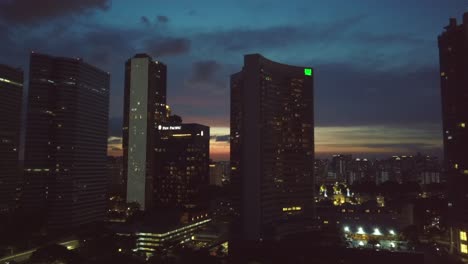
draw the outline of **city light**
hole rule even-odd
[[[295,207],[286,207],[282,208],[283,213],[284,212],[293,211],[298,211],[302,210],[302,208],[297,206],[293,206]]]
[[[389,230],[389,232],[391,235],[395,235],[395,231],[393,230]]]
[[[362,227],[358,227],[357,235],[358,234],[366,234],[363,228]]]
[[[308,76],[312,76],[312,69],[310,68],[305,68],[304,71],[304,75]]]
[[[344,229],[345,232],[350,232],[350,228],[347,226],[345,226]]]
[[[378,236],[382,235],[382,234],[378,228],[375,228],[373,234],[374,235]]]
[[[15,85],[16,86],[22,87],[23,85],[20,83],[15,82],[8,79],[0,78],[0,82],[3,82]]]

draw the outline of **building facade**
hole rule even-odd
[[[444,153],[444,164],[446,176],[448,183],[449,215],[452,237],[452,244],[456,252],[467,255],[468,251],[467,233],[468,229],[468,132],[468,105],[466,101],[468,95],[468,12],[463,15],[463,22],[458,25],[455,18],[450,19],[449,25],[445,27],[445,31],[438,37],[440,65],[440,73],[442,104],[443,131]]]
[[[284,226],[313,215],[314,191],[314,131],[313,68],[292,66],[278,63],[267,59],[258,54],[244,56],[244,66],[241,71],[231,76],[231,181],[235,189],[234,205],[239,213],[236,221],[237,236],[242,240],[257,241],[279,235],[288,228]]]
[[[20,134],[21,128],[21,115],[23,88],[23,71],[4,65],[0,65],[0,153],[0,213],[10,211],[16,207],[15,196],[16,198],[16,188],[18,187],[20,174],[19,167]]]
[[[209,166],[209,171],[210,179],[209,181],[210,185],[222,186],[230,180],[229,173],[230,175],[230,163],[227,161],[220,161],[216,162],[212,161]]]
[[[167,67],[162,63],[154,60],[149,56],[145,54],[137,54],[126,62],[125,67],[124,108],[123,141],[123,171],[126,182],[126,198],[127,202],[137,202],[140,206],[141,211],[152,207],[153,177],[155,171],[154,160],[157,126],[165,120],[167,116],[166,93],[166,83]]]
[[[67,58],[31,53],[30,62],[29,89],[25,143],[24,186],[22,201],[23,209],[36,217],[40,215],[45,217],[48,229],[69,228],[104,219],[106,208],[107,173],[106,169],[110,75],[78,58]]]
[[[154,162],[156,167],[154,192],[157,205],[163,207],[172,207],[189,208],[200,207],[206,204],[206,193],[209,182],[209,150],[210,130],[207,126],[196,124],[171,123],[167,124],[158,125],[157,134],[157,146],[155,149],[155,157]]]

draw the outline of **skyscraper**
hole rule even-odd
[[[108,125],[110,75],[78,58],[64,58],[32,53],[30,59],[29,91],[28,102],[25,147],[25,182],[23,196],[23,208],[28,212],[35,213],[35,217],[42,214],[45,218],[49,229],[69,228],[96,221],[103,220],[106,210],[106,198],[107,176],[106,166]]]
[[[445,31],[438,37],[439,48],[441,89],[442,101],[443,134],[444,150],[444,163],[446,175],[448,181],[449,217],[449,224],[451,228],[452,245],[456,252],[463,254],[468,254],[468,243],[467,239],[468,227],[468,108],[467,100],[468,94],[468,12],[463,15],[463,24],[457,25],[457,20],[451,17],[449,25],[445,27]]]
[[[209,127],[198,124],[178,124],[170,123],[168,124],[158,125],[157,136],[158,141],[154,163],[156,164],[154,193],[156,201],[159,206],[172,208],[176,207],[181,208],[198,208],[206,206],[206,201],[205,197],[209,181],[209,148],[210,132]]]
[[[19,166],[18,168],[21,119],[22,98],[23,90],[23,71],[4,65],[0,65],[0,213],[3,211],[9,211],[15,207],[15,191],[18,184],[19,176]]]
[[[313,171],[314,167],[314,120],[313,87],[313,70],[309,67],[300,67],[281,64],[267,59],[258,54],[244,56],[244,67],[240,72],[231,76],[231,180],[237,188],[235,202],[239,215],[236,226],[240,240],[254,241],[271,238],[297,229],[292,226],[313,215],[314,191]]]
[[[152,59],[149,55],[143,54],[137,54],[126,62],[125,66],[124,111],[123,138],[123,147],[124,161],[123,165],[124,175],[127,181],[126,194],[126,198],[127,202],[138,202],[141,210],[150,209],[153,198],[153,189],[154,161],[156,139],[155,134],[157,130],[157,126],[166,119],[166,65]]]

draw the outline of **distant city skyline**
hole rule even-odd
[[[250,53],[260,53],[274,60],[295,65],[314,65],[316,69],[316,150],[318,158],[337,153],[346,153],[371,157],[382,157],[391,154],[409,154],[418,152],[441,156],[442,144],[437,37],[440,28],[446,25],[447,17],[459,17],[468,8],[465,0],[448,1],[441,0],[398,3],[393,1],[376,2],[368,0],[350,3],[335,0],[314,2],[299,0],[289,3],[265,1],[237,1],[233,3],[182,1],[168,5],[161,1],[143,1],[138,5],[119,0],[70,1],[41,13],[25,11],[21,4],[28,4],[30,10],[37,10],[40,1],[4,1],[0,3],[0,28],[5,32],[3,41],[0,45],[0,63],[22,68],[28,74],[28,54],[32,50],[58,56],[72,56],[79,57],[111,73],[111,103],[110,154],[120,154],[125,60],[137,52],[145,52],[168,65],[168,102],[174,113],[184,117],[184,122],[194,122],[209,125],[212,132],[211,155],[214,160],[227,160],[229,155],[228,133],[229,129],[229,76],[242,65],[242,55]]]

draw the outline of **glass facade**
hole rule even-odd
[[[106,211],[107,175],[106,167],[108,124],[110,75],[103,71],[76,58],[64,58],[32,53],[30,59],[29,91],[26,128],[24,186],[22,201],[22,207],[36,217],[44,215],[49,229],[71,228],[95,221],[103,220]]]
[[[0,213],[12,210],[17,206],[16,200],[17,196],[16,189],[19,185],[20,174],[19,167],[19,153],[20,137],[21,115],[23,88],[23,71],[4,65],[0,65],[0,144]]]
[[[267,59],[258,54],[244,56],[244,66],[242,71],[231,76],[231,180],[236,189],[235,205],[238,215],[237,222],[241,239],[257,240],[278,235],[280,223],[288,223],[290,219],[304,219],[313,215],[314,191],[313,171],[314,167],[314,130],[313,85],[312,69],[281,64]]]

